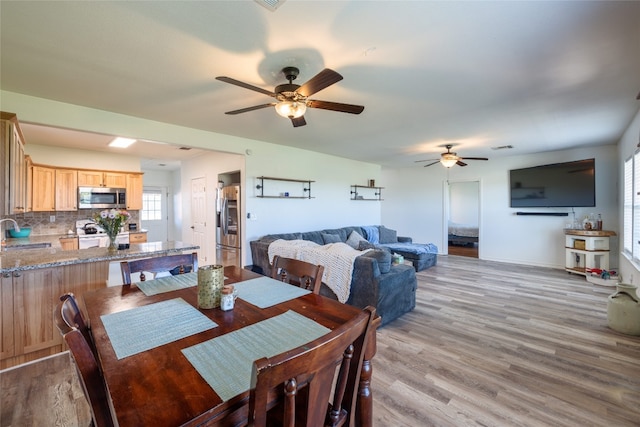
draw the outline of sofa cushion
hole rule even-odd
[[[285,240],[298,240],[302,239],[302,233],[298,232],[296,233],[288,233],[276,234],[268,235],[262,238],[262,240],[267,240],[265,239],[271,240],[271,241],[280,239]]]
[[[350,234],[348,238],[345,243],[354,248],[360,250],[359,247],[359,243],[362,242],[367,242],[367,240],[361,235],[356,231],[355,230],[350,233]]]
[[[318,244],[319,245],[325,245],[324,241],[322,237],[322,232],[320,231],[313,231],[309,232],[305,232],[301,234],[301,239],[299,240],[306,240],[314,242]]]
[[[343,242],[338,234],[325,233],[321,233],[321,235],[323,239],[324,244],[337,243]]]
[[[381,225],[379,228],[379,243],[381,244],[394,243],[398,243],[397,232],[396,230],[386,228],[386,227]]]
[[[380,249],[376,249],[366,253],[362,255],[376,259],[378,262],[378,267],[381,274],[385,274],[389,272],[391,268],[392,257],[390,252]]]
[[[373,244],[366,240],[362,240],[364,241],[360,241],[357,249],[361,251],[363,251],[369,249],[376,249],[376,245]]]

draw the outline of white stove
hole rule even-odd
[[[91,219],[84,220],[76,220],[76,232],[78,237],[79,249],[85,249],[95,247],[107,247],[109,244],[109,239],[103,228],[99,226]],[[129,231],[122,231],[117,235],[116,244],[129,244]],[[88,234],[85,229],[88,224],[93,225],[97,231],[96,233]]]

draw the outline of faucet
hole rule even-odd
[[[13,222],[14,226],[14,230],[15,228],[16,232],[19,232],[20,230],[20,228],[15,220],[11,218],[7,218],[3,219],[0,219],[0,223],[7,221],[9,221]]]

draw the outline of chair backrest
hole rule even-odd
[[[120,263],[121,267],[122,277],[124,285],[131,285],[131,273],[140,273],[140,281],[146,281],[145,272],[152,273],[168,272],[177,268],[179,275],[187,271],[187,266],[190,266],[194,272],[198,270],[197,252],[188,254],[182,254],[172,255],[129,261],[124,261]]]
[[[272,278],[288,283],[295,284],[303,288],[311,290],[314,294],[318,294],[320,290],[323,275],[324,271],[324,267],[320,265],[316,265],[299,260],[278,256],[274,256],[271,274]]]
[[[371,324],[375,314],[375,309],[367,306],[356,318],[312,342],[292,350],[270,358],[262,358],[254,362],[252,373],[249,408],[250,425],[261,427],[268,423],[286,426],[332,426],[351,425],[355,423],[355,414],[359,382],[368,335],[376,330]],[[270,406],[269,396],[282,396],[275,407]],[[338,377],[334,380],[338,365]]]
[[[54,314],[57,326],[70,351],[71,356],[74,362],[82,388],[90,406],[94,427],[110,427],[114,425],[104,380],[99,367],[96,356],[89,341],[85,337],[81,330],[75,326],[76,316],[70,316],[73,311],[73,305],[77,306],[72,295],[66,298],[63,294]]]
[[[69,326],[79,330],[89,345],[93,353],[97,356],[97,352],[90,331],[89,327],[79,307],[74,294],[70,292],[60,295],[60,314],[65,323]]]

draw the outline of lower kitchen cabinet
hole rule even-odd
[[[67,292],[73,292],[82,303],[82,294],[87,291],[105,287],[108,274],[108,262],[96,262],[64,266],[21,271],[3,275],[0,279],[1,287],[0,296],[1,300],[0,316],[2,320],[1,332],[0,370],[63,351],[65,347],[55,323],[53,313],[61,295]]]

